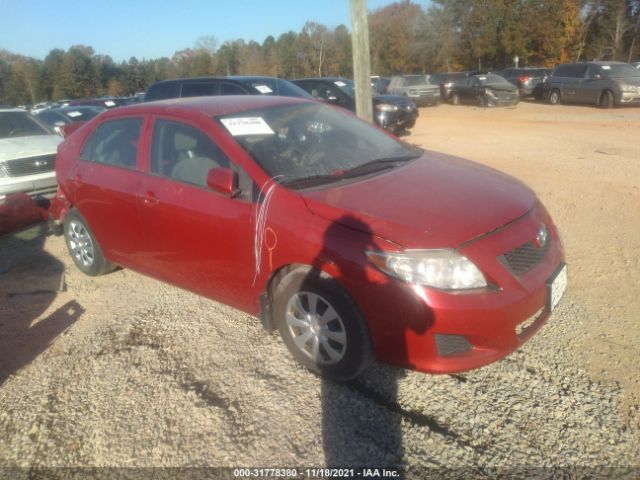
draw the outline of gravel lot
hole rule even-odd
[[[296,365],[275,333],[266,335],[254,317],[124,269],[100,278],[88,278],[75,269],[60,237],[47,235],[43,224],[0,240],[0,478],[39,478],[29,467],[124,467],[120,479],[142,467],[251,467],[392,466],[405,469],[408,478],[443,477],[494,478],[498,475],[548,478],[562,473],[567,478],[640,478],[640,413],[637,358],[639,333],[640,233],[640,109],[604,110],[522,103],[512,110],[444,106],[424,109],[409,140],[432,149],[469,157],[522,178],[540,194],[563,234],[570,267],[570,288],[550,322],[523,348],[502,361],[475,371],[453,376],[433,376],[376,365],[356,381],[344,385],[323,380]],[[48,478],[74,474],[72,470],[48,470]]]

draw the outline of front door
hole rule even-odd
[[[207,188],[207,174],[211,168],[231,168],[230,161],[212,139],[198,125],[167,118],[155,118],[150,150],[149,173],[144,179],[139,198],[139,207],[145,244],[144,251],[148,273],[206,296],[240,308],[247,307],[253,300],[251,286],[254,270],[252,247],[252,206],[250,202],[221,195]]]

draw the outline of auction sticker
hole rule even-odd
[[[341,81],[336,81],[333,83],[339,87],[343,87],[346,86],[346,83]]]
[[[264,94],[268,94],[273,93],[273,90],[269,87],[266,85],[256,85],[255,87],[260,93]]]
[[[222,124],[223,124],[232,136],[253,135],[274,134],[274,132],[268,124],[264,120],[262,117],[241,117],[239,118],[229,118],[221,119]]]

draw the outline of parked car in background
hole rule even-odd
[[[84,122],[91,119],[107,109],[95,106],[78,106],[76,107],[67,107],[44,110],[37,114],[37,118],[42,121],[58,134],[64,136],[64,131],[63,127],[75,122]]]
[[[537,99],[542,99],[544,94],[543,86],[545,81],[552,71],[552,69],[542,68],[507,68],[493,73],[501,76],[517,87],[521,97],[527,97],[532,96]]]
[[[102,98],[92,98],[78,99],[68,100],[61,104],[64,108],[69,106],[73,107],[80,106],[94,106],[103,108],[108,109],[115,108],[124,105],[124,101],[118,97],[106,97]]]
[[[392,77],[387,90],[389,94],[404,96],[408,98],[418,106],[431,106],[440,104],[441,97],[439,85],[431,82],[429,76],[425,75],[401,75]]]
[[[458,84],[464,83],[471,73],[467,72],[454,72],[452,73],[438,73],[429,75],[429,81],[435,85],[439,85],[441,98],[442,101],[449,101],[450,97],[451,89]]]
[[[175,79],[156,82],[149,87],[144,97],[144,102],[148,102],[172,98],[200,96],[235,95],[277,95],[310,98],[307,93],[287,80],[273,77],[245,76],[234,76],[232,77],[199,77]]]
[[[16,193],[25,193],[33,197],[40,196],[51,196],[56,192],[55,165],[56,149],[62,138],[51,131],[33,115],[21,109],[0,109],[0,203],[4,202],[7,196]]]
[[[640,104],[640,71],[627,63],[617,62],[582,62],[580,63],[564,64],[557,67],[547,81],[546,88],[548,101],[553,105],[561,103],[579,103],[597,105],[607,109],[617,105],[634,104]]]
[[[631,65],[635,67],[636,69],[640,69],[640,61],[636,61],[638,62],[633,62]]]
[[[455,105],[462,104],[472,104],[485,107],[502,106],[511,106],[516,105],[519,101],[519,95],[517,87],[512,84],[502,77],[495,74],[480,74],[468,76],[463,83],[458,83],[451,88],[450,97],[451,103]]]
[[[562,299],[567,279],[562,245],[553,221],[533,192],[519,181],[469,161],[423,150],[398,140],[339,108],[300,98],[264,96],[229,96],[180,99],[135,105],[107,112],[91,121],[60,146],[57,170],[62,195],[56,198],[69,253],[76,266],[87,275],[101,275],[121,265],[259,316],[268,330],[278,329],[291,354],[307,368],[338,381],[355,377],[375,360],[425,372],[453,373],[495,362],[518,348],[542,327]]]
[[[393,133],[398,133],[413,127],[419,114],[415,104],[405,97],[394,95],[372,95],[374,121],[377,125]],[[314,98],[333,105],[355,112],[355,87],[352,80],[338,77],[323,77],[293,80],[294,83],[302,88]]]

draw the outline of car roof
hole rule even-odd
[[[353,81],[349,79],[344,77],[305,77],[307,78],[302,78],[294,80],[294,81],[303,80],[313,80],[330,82],[332,83],[338,81]]]
[[[12,107],[0,107],[0,111],[1,113],[10,112],[19,112],[30,113],[25,110],[20,108]]]
[[[316,101],[295,97],[248,95],[232,95],[228,96],[208,96],[175,98],[126,106],[104,112],[105,118],[111,118],[115,116],[135,114],[166,113],[176,112],[174,113],[198,112],[209,117],[237,113],[244,111],[296,103],[317,103]]]

